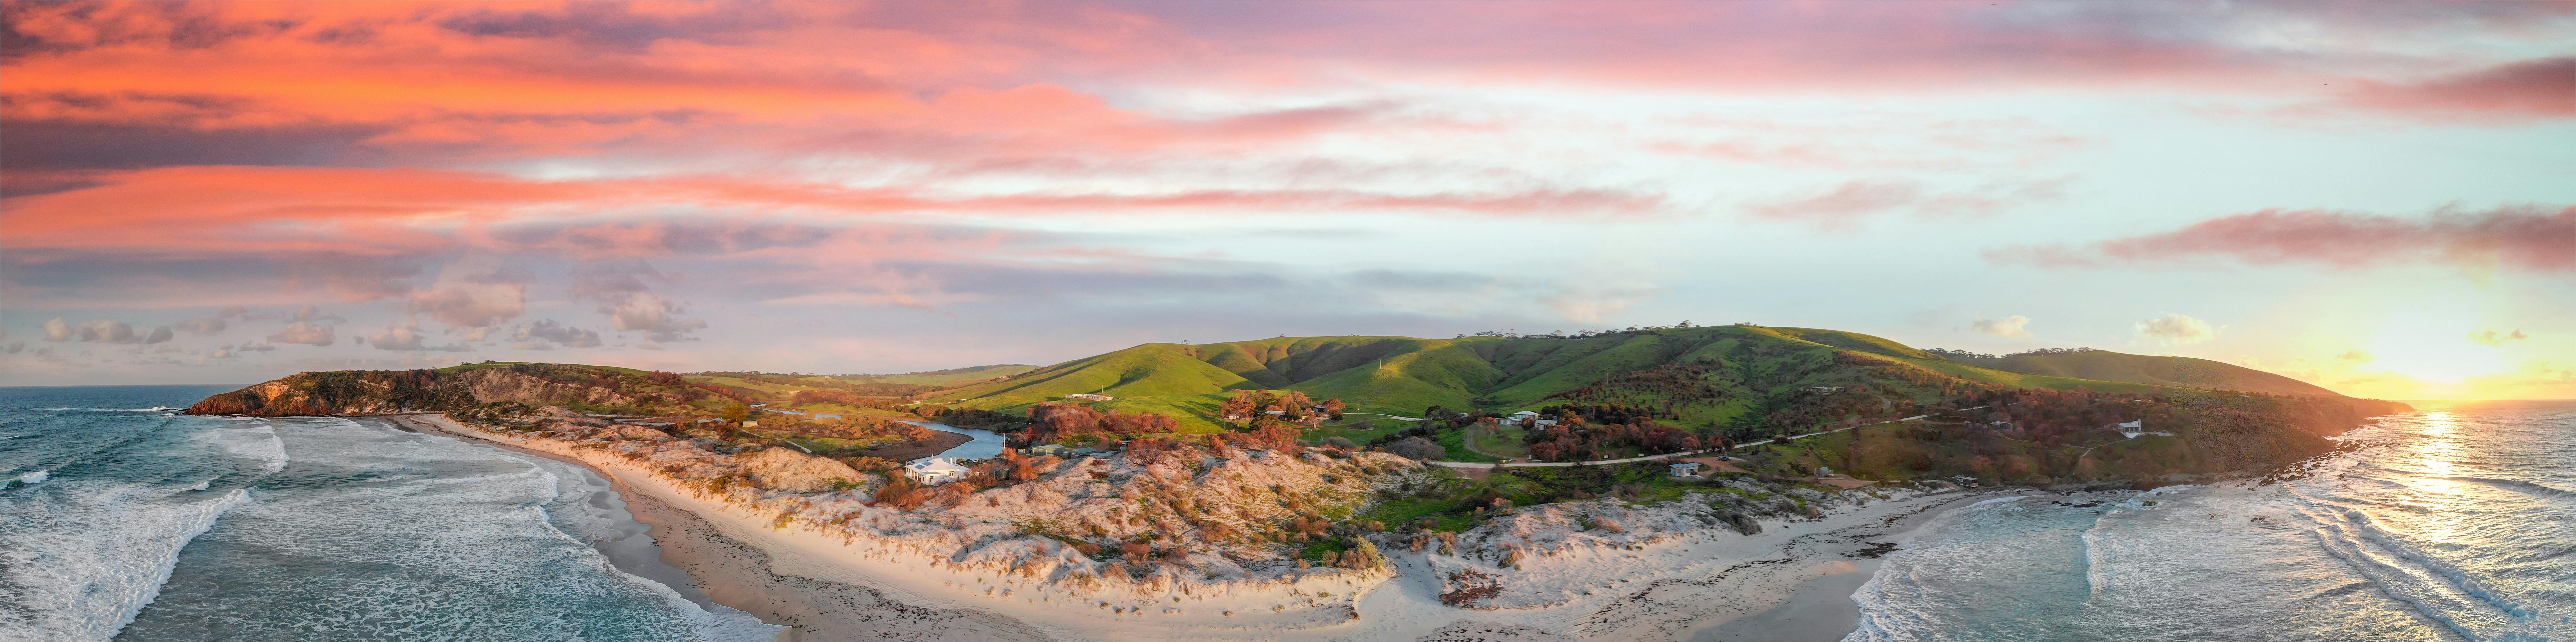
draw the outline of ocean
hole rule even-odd
[[[1852,597],[1861,607],[1860,627],[1845,641],[2167,641],[2280,640],[2397,641],[2465,640],[2511,642],[2576,639],[2576,461],[2576,401],[2415,402],[2418,412],[2381,418],[2342,437],[2365,446],[2324,461],[2312,476],[2276,484],[2226,483],[2083,495],[2081,501],[1996,499],[1947,513],[1927,525]]]
[[[0,640],[772,640],[781,628],[710,602],[652,554],[647,529],[633,520],[605,482],[587,469],[482,445],[403,430],[382,420],[335,418],[264,419],[185,416],[175,410],[233,386],[0,387]]]

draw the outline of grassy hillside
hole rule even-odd
[[[1172,413],[1190,430],[1218,430],[1216,406],[1237,389],[1293,390],[1347,402],[1351,412],[1417,415],[1429,407],[1507,412],[1563,403],[1611,403],[1655,408],[1673,423],[1696,427],[1742,424],[1770,415],[1809,387],[1865,385],[1881,405],[1939,402],[1948,378],[2011,387],[2206,398],[2205,387],[2286,394],[2333,395],[2275,375],[2203,360],[2104,353],[2082,359],[2028,358],[1958,361],[1875,336],[1823,329],[1725,326],[1657,329],[1575,336],[1467,337],[1452,339],[1368,336],[1288,337],[1199,345],[1153,343],[1049,366],[1010,378],[941,392],[934,401],[966,408],[1011,410],[1077,393],[1116,396],[1102,407]],[[1893,375],[1835,356],[1846,352],[1868,354],[1905,367]]]
[[[944,387],[976,383],[1016,375],[1035,370],[1039,366],[1014,364],[1003,364],[900,374],[875,374],[837,375],[832,378],[846,381],[920,385]]]
[[[2198,387],[2292,395],[2338,396],[2330,390],[2280,375],[2198,358],[2138,355],[2101,350],[2074,352],[2018,354],[1998,358],[1950,357],[1957,362],[2003,371],[2067,378],[2115,381],[2179,387]]]

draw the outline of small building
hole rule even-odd
[[[2137,421],[2121,422],[2114,425],[2113,428],[2125,436],[2124,437],[2133,439],[2147,432],[2143,430],[2143,420]]]
[[[1520,411],[1502,418],[1498,421],[1502,425],[1519,425],[1525,422],[1536,419],[1539,415],[1533,411]]]
[[[937,485],[955,481],[963,478],[969,471],[964,467],[944,458],[931,458],[904,465],[906,475],[924,484]]]
[[[1282,415],[1286,414],[1284,410],[1265,410],[1264,414],[1276,416]]]
[[[1079,393],[1075,394],[1068,394],[1063,397],[1069,400],[1075,399],[1095,401],[1112,401],[1115,397],[1104,395],[1085,393]]]
[[[1560,422],[1556,420],[1540,419],[1532,422],[1533,427],[1547,427],[1556,425]]]
[[[1676,478],[1696,478],[1701,476],[1698,471],[1704,465],[1696,462],[1670,463],[1670,476]]]
[[[1816,467],[1816,476],[1823,477],[1831,476],[1835,473],[1829,467],[1821,466]]]
[[[1972,488],[1979,487],[1980,483],[1978,479],[1972,476],[1962,475],[1958,475],[1950,479],[1953,483],[1963,487]]]

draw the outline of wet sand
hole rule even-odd
[[[1941,515],[1980,501],[2010,494],[2043,494],[2031,492],[1973,492],[1960,494],[1948,501],[1895,517],[1876,527],[1849,529],[1823,534],[1827,536],[1791,545],[1795,556],[1821,560],[1843,560],[1848,564],[1828,564],[1824,574],[1800,582],[1785,601],[1765,611],[1739,617],[1692,633],[1691,642],[1831,642],[1843,640],[1857,629],[1861,609],[1851,597],[1885,564],[1881,559],[1854,554],[1877,543],[1898,543],[1900,549],[1926,524]]]

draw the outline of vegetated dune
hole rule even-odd
[[[1232,609],[1349,608],[1350,584],[1370,585],[1391,575],[1369,535],[1382,526],[1352,519],[1382,489],[1436,472],[1411,460],[1383,453],[1286,448],[1250,449],[1229,445],[1141,444],[1107,458],[1012,457],[983,461],[965,480],[928,487],[787,449],[711,439],[680,440],[654,430],[547,408],[521,415],[450,416],[460,428],[491,438],[661,479],[700,499],[776,516],[775,528],[795,526],[839,540],[853,557],[930,564],[938,570],[1060,600],[1088,599],[1132,609],[1178,597]]]
[[[1860,507],[1956,490],[1938,483],[1842,491],[1751,479],[1671,480],[1655,465],[1540,470],[1546,489],[1526,480],[1488,486],[1393,455],[1230,439],[1194,443],[1138,442],[1107,458],[1010,457],[980,462],[966,480],[927,488],[790,450],[706,438],[681,440],[658,431],[549,407],[522,413],[456,413],[441,424],[452,430],[576,459],[656,492],[684,498],[705,518],[742,520],[911,599],[984,608],[1078,639],[1163,637],[1188,632],[1232,638],[1309,631],[1360,623],[1363,596],[1402,573],[1424,573],[1436,596],[1398,590],[1395,629],[1435,627],[1466,612],[1502,610],[1560,627],[1644,583],[1671,574],[1702,576],[1742,560],[1775,558],[1781,544],[1839,514],[1856,527],[1881,525],[1901,513],[1852,515]],[[1505,496],[1536,500],[1556,492],[1576,499],[1515,508]],[[1668,627],[1688,624],[1690,612],[1674,612],[1653,623]],[[1797,579],[1786,576],[1763,591],[1784,596]],[[1616,485],[1571,483],[1577,478],[1624,482]]]

